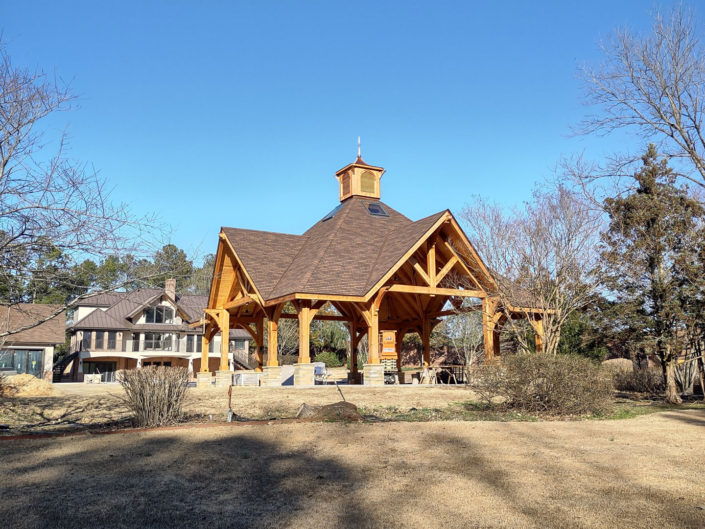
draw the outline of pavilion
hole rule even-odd
[[[339,204],[302,235],[296,235],[223,227],[220,232],[214,271],[206,313],[201,366],[208,366],[208,343],[218,331],[241,328],[250,333],[257,347],[257,371],[263,371],[262,385],[278,385],[280,370],[277,358],[277,329],[281,318],[298,318],[298,360],[294,374],[294,385],[313,385],[313,367],[310,357],[310,323],[318,318],[345,322],[350,334],[353,380],[357,374],[357,345],[366,333],[369,338],[368,360],[363,369],[364,384],[384,384],[384,370],[381,362],[379,336],[381,331],[396,331],[396,354],[406,333],[419,332],[423,346],[422,360],[425,367],[430,364],[430,334],[442,317],[452,314],[465,297],[477,298],[483,314],[485,361],[490,360],[499,353],[499,328],[507,311],[500,309],[496,281],[448,209],[413,222],[380,200],[383,168],[367,164],[358,153],[357,160],[336,172],[339,188]],[[222,362],[215,381],[225,383],[231,375],[226,362]],[[540,349],[541,321],[539,316],[531,319]],[[337,315],[318,312],[328,302],[336,309]],[[210,383],[210,372],[199,373],[199,384]],[[264,338],[266,331],[268,347],[265,361]],[[282,312],[288,302],[295,311]],[[219,356],[227,359],[227,350]]]

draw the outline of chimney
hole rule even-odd
[[[173,278],[169,278],[165,280],[165,292],[171,299],[176,300],[176,280]]]

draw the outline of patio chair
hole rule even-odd
[[[327,380],[328,376],[328,371],[324,362],[314,362],[314,383],[325,384]]]

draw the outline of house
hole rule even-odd
[[[81,381],[85,374],[100,374],[103,381],[114,381],[116,371],[147,366],[183,366],[192,373],[196,371],[214,371],[220,363],[221,338],[219,333],[209,345],[213,357],[206,366],[201,366],[202,326],[197,325],[202,318],[207,301],[206,296],[192,295],[176,295],[176,279],[167,279],[163,289],[153,288],[138,289],[130,292],[107,292],[88,297],[77,304],[73,317],[67,328],[70,335],[70,353],[56,370],[59,379]],[[249,347],[250,335],[242,329],[233,329],[226,344],[226,362],[230,369],[249,368]]]
[[[365,163],[358,152],[357,159],[336,172],[339,204],[301,235],[222,227],[219,234],[214,273],[206,310],[207,318],[203,338],[205,344],[218,332],[235,328],[249,329],[257,347],[257,367],[262,370],[261,385],[280,385],[283,374],[276,355],[278,321],[287,318],[298,319],[299,336],[298,361],[294,369],[294,385],[313,385],[314,369],[310,356],[310,323],[316,318],[344,322],[350,334],[351,381],[374,385],[383,384],[391,372],[401,379],[400,348],[405,333],[419,333],[423,347],[423,367],[430,365],[430,333],[443,317],[453,313],[465,297],[475,298],[474,309],[482,312],[486,361],[499,354],[499,331],[508,313],[513,318],[525,317],[536,331],[537,349],[541,350],[542,310],[530,308],[502,307],[495,279],[449,210],[441,211],[415,222],[381,201],[381,179],[385,169]],[[362,374],[357,372],[357,347],[364,334],[369,337],[368,357]],[[216,385],[226,384],[230,378],[227,361],[221,361],[216,374]],[[211,374],[210,369],[197,377],[199,384],[210,384]],[[204,366],[210,357],[208,350],[202,350]],[[265,332],[268,345],[266,365],[264,355]]]
[[[0,332],[30,327],[19,332],[0,338],[0,374],[30,374],[51,381],[54,350],[55,346],[65,343],[65,313],[61,311],[61,307],[54,305],[30,304],[0,305]]]

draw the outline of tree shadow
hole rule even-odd
[[[682,410],[673,410],[665,412],[661,412],[659,416],[669,419],[678,421],[696,426],[705,427],[705,409],[686,409]]]
[[[283,527],[292,524],[307,526],[306,520],[317,519],[322,526],[350,528],[375,525],[373,514],[362,510],[355,498],[355,491],[363,478],[355,471],[329,458],[317,457],[304,448],[288,451],[275,443],[232,429],[222,429],[213,436],[207,440],[198,440],[199,430],[190,430],[182,436],[167,431],[148,435],[138,434],[95,436],[77,444],[88,449],[74,450],[69,442],[57,445],[55,440],[39,440],[8,443],[3,457],[0,514],[4,526],[18,529],[55,527],[68,529],[142,527],[250,527],[254,528]],[[31,464],[26,463],[35,450],[37,455]]]

